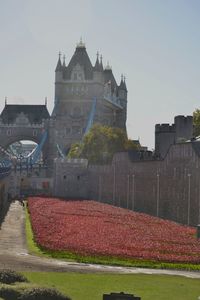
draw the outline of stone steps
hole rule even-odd
[[[0,253],[13,253],[18,254],[23,253],[27,253],[26,247],[25,234],[25,212],[23,206],[18,202],[20,201],[14,201],[16,202],[12,202],[0,230]]]

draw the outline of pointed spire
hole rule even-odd
[[[59,52],[59,58],[57,64],[55,72],[56,71],[57,72],[58,71],[62,71],[62,67],[61,58],[61,52]]]
[[[123,88],[123,83],[124,79],[122,78],[124,78],[122,73],[121,76],[120,88]]]
[[[97,55],[96,62],[94,68],[95,71],[101,71],[100,68],[99,57],[99,53],[97,50]]]
[[[126,77],[124,75],[124,88],[127,92],[126,81]]]
[[[112,71],[112,69],[110,65],[109,66],[109,61],[108,61],[106,66],[105,69],[105,70],[109,70]]]
[[[103,71],[103,64],[102,60],[103,58],[101,54],[100,56],[100,64],[99,62],[100,67],[100,71]]]
[[[85,43],[83,43],[82,38],[81,36],[80,41],[79,43],[78,43],[76,48],[85,48]]]
[[[66,67],[65,60],[65,55],[63,55],[63,67]]]
[[[47,97],[45,97],[45,106],[47,106]]]
[[[5,105],[7,105],[7,97],[5,97]]]
[[[121,87],[119,88],[127,91],[125,80],[125,77],[122,73],[121,78],[121,80],[120,85],[119,87]]]

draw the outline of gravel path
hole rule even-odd
[[[183,276],[191,278],[200,278],[200,272],[175,271],[173,270],[164,270],[148,269],[129,267],[114,267],[110,266],[86,264],[71,262],[63,261],[55,259],[43,258],[36,256],[28,254],[25,238],[25,214],[24,209],[18,201],[14,201],[11,205],[8,213],[1,227],[0,232],[0,269],[7,268],[13,269],[19,271],[42,271],[71,272],[94,273],[100,272],[109,273],[134,274],[142,273],[145,274],[159,274],[176,275]]]

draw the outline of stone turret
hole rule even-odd
[[[103,76],[103,72],[102,67],[99,61],[99,54],[97,51],[97,55],[96,62],[94,68],[94,74],[93,72],[94,81],[101,82],[102,82],[103,77],[101,76]]]
[[[122,105],[122,106],[126,106],[127,98],[127,89],[125,81],[125,78],[122,74],[121,76],[121,80],[118,90],[118,95],[121,101]]]
[[[59,56],[57,64],[55,71],[55,82],[58,82],[62,80],[62,75],[63,69],[61,61],[61,54],[59,51]]]
[[[171,124],[156,124],[155,127],[155,153],[156,157],[160,158],[164,158],[166,155],[171,145],[189,140],[193,137],[193,117],[191,116],[186,116],[179,115],[174,118],[174,124],[170,125]]]
[[[176,136],[176,142],[183,142],[183,141],[191,139],[193,136],[193,117],[191,116],[186,116],[180,115],[175,117]]]

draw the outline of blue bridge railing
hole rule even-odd
[[[11,161],[6,159],[0,159],[0,179],[1,179],[9,175],[11,171],[12,165]]]

